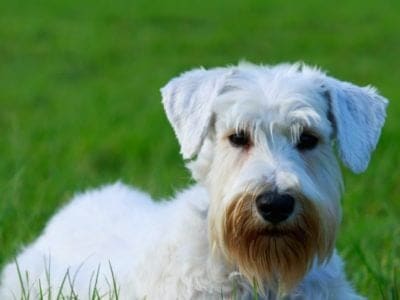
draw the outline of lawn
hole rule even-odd
[[[345,1],[341,3],[316,1],[175,1],[171,0],[99,1],[21,1],[0,1],[0,266],[13,257],[18,249],[38,235],[50,216],[77,191],[120,179],[148,191],[157,199],[168,195],[192,182],[178,153],[178,145],[161,107],[159,90],[170,78],[189,68],[200,66],[210,67],[231,64],[243,59],[258,63],[272,64],[284,61],[304,61],[329,71],[331,75],[362,85],[373,84],[391,101],[386,125],[378,148],[366,173],[357,176],[345,170],[346,193],[343,200],[344,218],[337,247],[347,262],[347,273],[359,291],[371,299],[400,299],[400,122],[400,83],[400,1]]]

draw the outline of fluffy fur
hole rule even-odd
[[[362,88],[327,76],[319,70],[299,64],[286,64],[273,67],[240,64],[232,67],[193,70],[171,80],[162,90],[164,107],[179,141],[183,158],[192,160],[187,164],[198,184],[177,195],[174,200],[155,203],[145,194],[119,183],[78,195],[52,218],[41,236],[19,254],[16,261],[6,265],[1,278],[0,299],[19,299],[24,291],[29,291],[32,299],[37,299],[41,286],[44,293],[61,290],[66,295],[76,294],[84,300],[96,288],[100,295],[112,296],[117,289],[120,299],[217,299],[226,298],[251,299],[255,290],[265,299],[360,299],[345,278],[342,261],[334,249],[337,232],[341,217],[340,203],[342,179],[334,148],[345,165],[356,173],[367,168],[371,153],[376,146],[384,121],[387,101],[372,88]],[[295,200],[294,211],[287,220],[278,224],[269,223],[257,212],[255,197],[267,191],[290,194]],[[303,132],[311,132],[319,138],[316,149],[301,151],[296,146]],[[236,132],[246,132],[250,141],[246,147],[233,146],[228,137]]]

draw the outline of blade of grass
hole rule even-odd
[[[26,298],[26,290],[25,285],[23,281],[22,273],[21,272],[20,267],[17,260],[15,258],[14,262],[16,266],[17,272],[18,277],[21,289],[21,296],[22,300],[25,300]]]
[[[93,300],[99,299],[99,295],[97,289],[98,280],[100,271],[100,266],[99,264],[96,272],[95,279],[95,280],[93,288],[93,294],[90,294],[90,288],[89,291],[89,298]],[[97,294],[97,299],[96,297]]]
[[[40,300],[44,299],[43,290],[41,283],[40,277],[38,280],[39,292],[39,298]]]
[[[62,292],[63,288],[68,276],[69,276],[69,269],[68,269],[61,282],[61,286],[60,284],[56,298],[58,300],[60,300],[62,295]]]
[[[112,289],[113,291],[111,297],[115,297],[112,299],[119,300],[119,287],[118,289],[115,276],[110,260],[109,262],[109,266],[111,274],[112,280]]]
[[[46,257],[44,257],[45,273],[47,284],[47,298],[48,300],[52,300],[52,294],[51,277],[51,257],[49,254],[48,259],[48,263],[45,262],[47,262]]]

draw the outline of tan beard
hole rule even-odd
[[[227,209],[224,221],[223,240],[226,248],[224,252],[230,262],[238,267],[239,271],[253,284],[262,287],[267,284],[276,290],[285,293],[293,289],[305,275],[311,266],[315,258],[321,263],[330,257],[333,251],[336,234],[337,222],[336,218],[329,216],[321,217],[313,204],[302,197],[295,197],[301,203],[301,210],[293,220],[284,225],[272,226],[265,223],[255,216],[254,207],[255,196],[246,194],[237,198]]]

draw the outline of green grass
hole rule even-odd
[[[179,72],[194,67],[232,64],[244,58],[254,62],[272,63],[301,60],[321,66],[335,76],[360,84],[373,83],[391,101],[381,141],[367,172],[358,177],[345,171],[346,193],[343,201],[344,215],[338,246],[347,263],[347,273],[360,292],[372,299],[400,299],[400,142],[399,105],[400,1],[345,1],[339,2],[305,1],[226,1],[92,1],[8,0],[0,2],[0,265],[12,258],[20,247],[37,236],[50,216],[78,190],[121,179],[148,191],[156,197],[166,196],[189,183],[190,179],[178,154],[178,146],[160,104],[159,88]]]
[[[52,275],[50,271],[51,263],[50,258],[44,260],[45,266],[45,275],[46,279],[45,282],[41,282],[40,279],[36,283],[31,281],[28,272],[24,273],[20,268],[18,263],[15,259],[16,268],[21,291],[21,296],[19,300],[28,300],[32,299],[43,300],[49,300],[53,299],[60,300],[79,300],[86,296],[88,296],[87,299],[96,300],[119,300],[119,287],[111,264],[109,261],[109,266],[110,276],[106,276],[103,280],[106,280],[109,286],[108,291],[100,291],[98,288],[98,284],[101,266],[99,265],[96,271],[93,272],[91,276],[88,288],[88,295],[79,295],[75,291],[75,275],[70,274],[68,269],[58,287],[52,287]],[[101,276],[105,276],[103,272]],[[35,293],[31,292],[35,289]],[[39,293],[36,295],[36,290]]]

